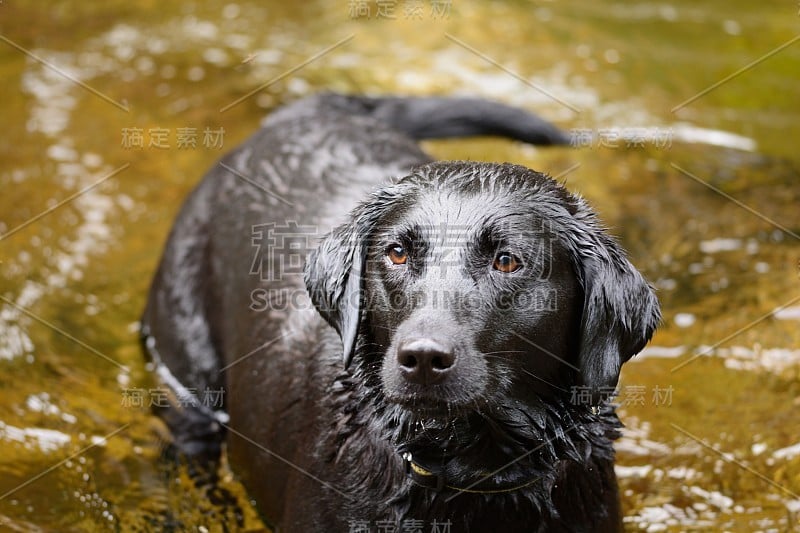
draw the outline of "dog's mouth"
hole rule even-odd
[[[400,441],[407,442],[426,443],[423,448],[429,447],[438,449],[452,439],[454,428],[469,425],[469,420],[474,416],[475,411],[464,406],[455,406],[442,402],[438,403],[418,404],[413,405],[394,402],[395,414],[402,428]]]
[[[437,421],[447,421],[464,417],[475,412],[483,402],[479,396],[452,393],[452,391],[444,392],[425,390],[427,391],[410,391],[404,392],[386,391],[386,399],[391,403],[401,408],[415,420],[436,422]]]

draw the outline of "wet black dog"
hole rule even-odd
[[[544,145],[566,141],[558,130],[527,112],[480,100],[369,98],[323,95],[301,100],[274,113],[260,132],[221,161],[192,194],[177,219],[155,279],[142,325],[143,337],[161,379],[174,391],[173,407],[162,412],[181,452],[198,457],[216,456],[226,440],[230,460],[267,519],[281,531],[443,531],[617,531],[621,526],[612,445],[621,424],[604,400],[616,384],[622,364],[646,344],[659,320],[658,300],[584,202],[548,177],[517,165],[432,161],[412,139],[493,133]],[[224,391],[224,411],[214,409],[205,392]]]

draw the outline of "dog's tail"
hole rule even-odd
[[[328,94],[324,96],[338,101],[329,103],[346,106],[348,111],[372,116],[405,133],[416,140],[487,135],[505,137],[537,145],[556,145],[569,144],[570,139],[567,134],[552,124],[534,114],[522,109],[478,98],[458,97],[366,97]]]

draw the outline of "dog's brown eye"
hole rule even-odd
[[[390,260],[393,264],[398,265],[406,264],[408,257],[407,253],[404,247],[400,245],[393,245],[387,250],[387,254]]]
[[[504,273],[510,273],[515,271],[522,265],[517,258],[511,254],[506,252],[501,252],[494,258],[493,268]]]

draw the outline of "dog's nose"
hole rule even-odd
[[[402,341],[399,345],[397,352],[397,360],[401,373],[408,381],[424,385],[428,385],[440,383],[445,380],[453,367],[455,360],[454,350],[449,344],[429,338],[419,338]]]

